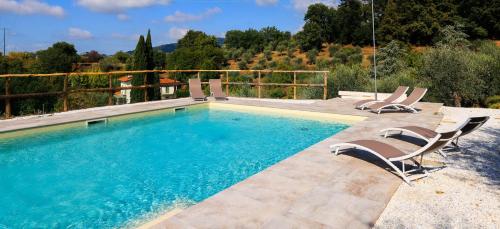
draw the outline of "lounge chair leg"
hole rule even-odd
[[[408,185],[412,186],[411,181],[405,174],[405,165],[404,161],[401,161],[402,165],[402,171],[398,169],[398,168],[392,165],[391,165],[396,172],[399,173],[402,178]]]
[[[452,141],[453,145],[457,148],[460,148],[458,144],[459,142],[459,137],[457,137],[454,143]]]
[[[438,153],[444,158],[448,157],[447,156],[442,150],[438,150]]]
[[[399,174],[402,179],[410,186],[412,186],[411,181],[405,174],[405,168],[404,161],[400,161],[402,165],[402,170],[399,169],[395,164],[388,160],[383,159],[390,167],[394,169],[395,172]]]

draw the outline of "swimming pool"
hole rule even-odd
[[[0,137],[0,228],[63,228],[109,228],[135,226],[134,222],[150,218],[175,207],[187,207],[205,199],[250,176],[320,141],[345,129],[349,125],[336,122],[242,112],[196,106],[183,111],[174,112],[170,110],[110,119],[109,123],[86,127],[81,125],[43,132],[36,131],[23,133],[22,137]]]

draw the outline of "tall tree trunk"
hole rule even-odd
[[[461,107],[461,104],[462,98],[457,92],[453,92],[454,103],[455,107]]]

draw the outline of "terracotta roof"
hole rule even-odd
[[[172,79],[166,78],[160,78],[160,83],[163,84],[169,84],[178,83],[178,81]]]
[[[173,79],[167,78],[160,78],[160,83],[163,84],[172,84],[180,82],[178,81]],[[118,80],[121,82],[128,82],[134,77],[131,75],[127,75],[129,76],[124,76],[119,78]]]
[[[126,76],[124,76],[119,78],[118,80],[121,82],[129,82],[132,78],[132,76],[130,75]]]

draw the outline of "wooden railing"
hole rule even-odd
[[[158,88],[165,86],[185,85],[187,83],[182,83],[178,82],[173,84],[148,84],[144,76],[144,84],[140,86],[116,87],[113,86],[113,76],[120,75],[140,74],[149,73],[164,73],[168,74],[181,73],[189,73],[196,74],[196,77],[201,78],[201,73],[222,73],[220,76],[226,91],[226,95],[229,96],[229,85],[251,85],[257,87],[257,97],[261,99],[262,95],[261,90],[263,86],[278,86],[293,87],[293,98],[297,100],[297,87],[323,87],[323,99],[327,100],[328,90],[328,71],[314,71],[300,70],[294,71],[272,70],[141,70],[139,71],[126,71],[104,72],[83,72],[63,73],[41,74],[8,74],[0,75],[0,79],[5,79],[4,88],[5,86],[5,94],[0,96],[0,100],[5,100],[5,118],[11,118],[12,114],[12,108],[11,104],[13,99],[28,98],[44,96],[62,96],[63,102],[63,111],[68,111],[68,95],[74,93],[99,92],[108,92],[108,105],[113,105],[113,96],[115,91],[137,89],[144,90],[145,96],[145,101],[148,101],[146,88]],[[63,86],[63,91],[30,93],[18,94],[12,94],[10,82],[12,78],[27,78],[29,77],[64,77]],[[108,76],[109,86],[105,88],[74,89],[70,90],[68,87],[68,78],[71,76]],[[270,74],[273,73],[282,73],[293,74],[293,83],[261,83],[262,74]],[[257,74],[257,82],[231,82],[229,73],[243,73],[253,73]],[[297,83],[297,74],[321,74],[323,77],[323,83],[319,84],[303,83]],[[208,82],[201,82],[204,84],[208,84]],[[222,76],[226,76],[223,81]]]

